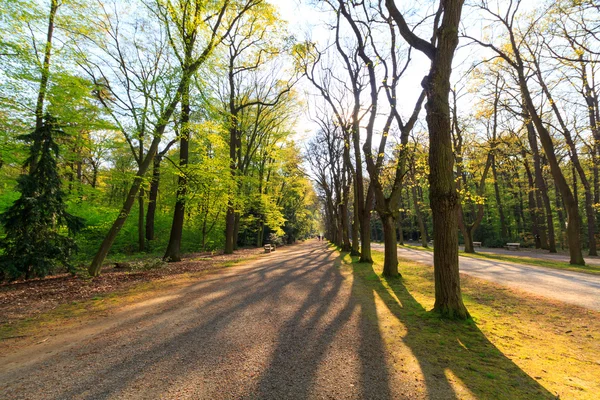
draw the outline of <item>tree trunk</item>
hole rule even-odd
[[[546,95],[557,119],[562,129],[562,133],[570,150],[570,155],[574,170],[578,173],[584,188],[585,198],[585,205],[587,221],[588,234],[589,254],[595,256],[597,255],[595,235],[596,225],[596,218],[593,206],[593,200],[592,187],[580,162],[578,154],[578,150],[575,144],[570,130],[564,120],[548,88],[543,79],[539,65],[537,61],[535,61],[537,76],[543,91]],[[593,135],[596,135],[596,131],[592,130]]]
[[[564,208],[564,204],[560,196],[560,192],[557,185],[554,185],[555,191],[556,205],[557,213],[559,221],[559,228],[560,234],[561,248],[564,249],[565,247],[565,239],[564,235],[565,227],[565,219],[562,211]]]
[[[151,147],[149,152],[144,161],[140,166],[121,210],[117,218],[111,227],[94,258],[88,270],[89,274],[92,276],[97,276],[100,272],[102,264],[127,218],[135,201],[137,193],[142,182],[143,176],[147,170],[156,150]]]
[[[534,160],[535,186],[536,213],[537,223],[539,231],[539,244],[542,249],[550,250],[550,252],[556,252],[554,233],[551,210],[550,207],[550,215],[546,215],[546,227],[544,227],[543,216],[544,218],[544,209],[547,213],[550,202],[548,195],[548,190],[542,172],[542,163],[539,151],[535,129],[531,122],[527,122],[526,126],[528,133],[528,139]],[[528,115],[525,106],[524,113]]]
[[[148,204],[146,216],[146,224],[145,228],[146,234],[146,240],[150,241],[154,240],[155,236],[155,217],[157,205],[158,192],[160,180],[160,165],[162,157],[158,155],[154,158],[153,165],[152,179],[151,181],[149,193]]]
[[[233,204],[232,200],[229,200],[226,215],[225,245],[224,254],[232,254],[234,250],[234,239],[235,217],[235,213]]]
[[[384,260],[383,275],[387,277],[396,277],[400,276],[398,269],[397,244],[396,235],[396,221],[392,214],[381,215],[381,219],[383,227],[384,245]]]
[[[516,40],[512,31],[508,31],[512,49],[517,62],[512,65],[517,69],[518,80],[522,95],[525,102],[528,113],[531,118],[539,136],[541,143],[549,163],[552,175],[560,191],[566,206],[567,216],[568,221],[567,232],[569,243],[570,263],[576,265],[585,265],[581,249],[580,230],[580,218],[576,200],[561,169],[556,155],[552,138],[538,113],[528,88],[527,81],[524,70],[523,63]]]
[[[259,227],[257,232],[257,236],[256,247],[261,247],[263,246],[264,238],[264,222],[262,221],[259,222]]]
[[[351,246],[349,237],[348,224],[348,216],[347,209],[346,205],[342,203],[339,207],[342,244],[341,249],[343,252],[347,252],[351,251]]]
[[[542,180],[544,180],[545,193],[542,194],[542,198],[543,200],[546,213],[546,223],[548,230],[548,249],[550,253],[557,253],[556,245],[556,241],[554,228],[554,224],[552,210],[550,200],[547,191],[547,186],[543,177],[542,176]]]
[[[233,249],[236,250],[238,249],[239,227],[240,225],[240,220],[241,216],[239,212],[235,213],[234,221],[233,242]]]
[[[373,200],[373,189],[369,186],[365,202],[363,203],[362,210],[360,221],[361,233],[361,254],[359,262],[364,263],[373,263],[371,252],[371,237],[370,228],[371,212]],[[361,189],[363,185],[360,185]],[[363,196],[359,196],[359,200],[360,198]]]
[[[351,256],[360,256],[360,237],[359,239],[360,233],[360,226],[359,219],[358,210],[356,202],[356,195],[355,200],[353,207],[352,235],[352,241]]]
[[[145,240],[144,217],[144,213],[145,209],[144,204],[144,190],[142,186],[139,191],[138,198],[138,204],[139,208],[138,213],[138,251],[141,252],[145,251]]]
[[[525,169],[528,180],[528,206],[530,214],[531,224],[531,231],[534,237],[535,248],[537,249],[541,248],[541,244],[538,224],[539,220],[535,198],[535,183],[528,163],[526,159],[526,155],[524,151],[522,153]]]
[[[187,167],[189,155],[189,143],[191,131],[189,126],[190,118],[190,83],[189,80],[182,93],[180,124],[180,152],[178,185],[173,220],[171,228],[170,237],[165,254],[163,259],[170,262],[176,262],[181,260],[181,244],[185,214],[185,206],[187,191]]]
[[[501,228],[501,240],[504,241],[509,237],[508,232],[505,215],[504,214],[504,210],[503,203],[501,199],[499,187],[498,182],[498,178],[495,160],[495,154],[492,160],[492,165],[491,165],[494,183],[494,189],[496,201],[498,208],[500,222]]]
[[[400,245],[404,245],[404,241],[403,230],[402,221],[404,218],[404,212],[402,212],[396,222],[397,224],[397,232],[398,244]]]
[[[464,239],[465,243],[465,253],[469,253],[474,254],[475,252],[473,242],[473,232],[472,227],[468,226],[466,226],[463,232]]]
[[[433,220],[434,244],[435,310],[445,317],[464,319],[471,317],[463,303],[460,288],[460,283],[458,253],[458,233],[457,208],[459,204],[459,197],[454,183],[452,146],[450,134],[451,130],[449,115],[449,80],[451,69],[451,56],[444,59],[438,54],[438,60],[432,62],[432,67],[427,84],[427,121],[430,139],[429,158],[430,174],[429,178],[430,186],[430,202]],[[446,31],[442,35],[455,36]],[[444,18],[452,11],[448,10],[444,14]],[[458,11],[454,10],[460,14],[460,7]]]
[[[458,41],[458,28],[463,4],[463,0],[447,0],[442,3],[444,7],[441,25],[436,31],[437,46],[415,36],[396,7],[393,0],[386,0],[386,6],[400,29],[401,34],[409,44],[416,47],[431,59],[431,70],[423,83],[427,96],[426,118],[429,131],[430,201],[433,216],[435,299],[434,310],[445,317],[465,319],[470,317],[461,297],[458,254],[458,222],[457,210],[459,199],[454,180],[454,159],[452,147],[449,99],[452,62]]]
[[[585,62],[583,62],[583,55],[580,56],[581,63],[580,63],[582,74],[583,89],[582,93],[588,107],[588,113],[589,125],[592,132],[593,141],[591,155],[592,155],[593,189],[593,204],[600,204],[600,175],[599,171],[600,161],[600,135],[599,122],[597,116],[599,111],[598,98],[595,90],[592,86],[594,82],[594,70],[592,67],[592,84],[591,86],[587,74],[587,66]],[[595,212],[596,226],[600,223],[600,212]],[[587,203],[586,205],[586,214],[587,212]]]
[[[50,70],[50,61],[52,50],[53,31],[54,31],[56,13],[59,7],[58,0],[51,0],[49,15],[45,48],[44,53],[44,58],[41,71],[40,83],[35,111],[36,130],[42,129],[43,124],[44,104],[48,85]],[[37,157],[31,157],[29,168],[30,175],[37,166]]]
[[[425,226],[419,204],[417,194],[416,182],[411,187],[413,202],[415,213],[416,218],[418,223],[420,234],[420,239],[422,247],[428,248],[427,234]]]

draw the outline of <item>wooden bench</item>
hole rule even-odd
[[[519,250],[520,248],[520,243],[508,243],[503,247],[508,250]]]
[[[264,246],[265,252],[265,253],[269,253],[276,250],[276,246],[271,244],[267,244]]]
[[[482,242],[473,242],[473,247],[482,247]]]

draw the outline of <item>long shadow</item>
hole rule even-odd
[[[193,380],[197,391],[193,398],[225,398],[304,399],[320,395],[339,398],[393,399],[402,394],[389,368],[389,361],[379,327],[374,296],[364,295],[365,289],[375,291],[391,311],[409,330],[404,340],[417,359],[424,374],[430,398],[452,399],[457,397],[445,372],[450,371],[478,398],[552,398],[551,394],[498,351],[473,324],[457,323],[432,318],[398,280],[389,281],[397,300],[379,280],[368,279],[374,272],[371,265],[353,264],[353,286],[348,286],[339,266],[341,259],[334,250],[319,246],[287,255],[284,266],[273,263],[242,271],[235,275],[202,280],[175,301],[163,304],[152,314],[136,316],[96,338],[88,345],[62,350],[15,372],[12,377],[22,381],[21,397],[98,399],[115,397],[135,390],[138,397],[178,397],[167,390]],[[269,352],[266,362],[256,367],[258,376],[254,383],[242,370],[245,351],[254,355]],[[51,382],[41,382],[39,371],[65,371],[70,376],[65,383],[64,374],[53,373]],[[245,329],[244,323],[258,321],[240,343],[236,333]],[[18,398],[17,386],[10,386],[3,398]],[[270,335],[261,336],[261,327],[278,326]],[[339,382],[323,382],[323,377],[337,377]],[[502,376],[489,376],[499,370],[503,371]],[[128,340],[123,339],[123,332],[132,337]],[[337,392],[322,392],[333,387]],[[111,333],[121,333],[113,340]]]
[[[270,365],[261,377],[257,393],[250,394],[249,398],[270,399],[305,399],[320,396],[328,398],[392,399],[383,343],[377,323],[364,316],[374,313],[374,304],[370,306],[359,302],[354,295],[356,280],[351,288],[343,286],[345,279],[338,268],[341,264],[342,255],[333,260],[322,263],[321,267],[326,269],[322,277],[313,287],[304,303],[286,323],[285,328],[280,332]],[[320,386],[318,373],[328,368],[335,369],[335,382],[328,382],[324,386]]]
[[[160,311],[151,316],[145,315],[130,319],[111,331],[131,331],[135,336],[130,345],[134,349],[123,355],[120,348],[124,344],[120,341],[113,341],[109,332],[105,332],[103,337],[94,338],[92,343],[86,348],[67,350],[73,358],[89,360],[88,365],[78,370],[70,371],[70,375],[78,377],[64,388],[62,376],[55,377],[53,393],[58,394],[47,398],[106,398],[128,388],[140,376],[156,367],[165,370],[171,378],[186,375],[189,365],[197,365],[197,360],[207,360],[217,366],[222,359],[235,351],[225,338],[219,337],[220,333],[235,321],[246,310],[267,299],[276,298],[292,284],[302,284],[320,272],[324,263],[313,264],[304,255],[292,253],[286,261],[295,267],[282,268],[277,264],[259,267],[249,271],[243,271],[238,275],[216,279],[188,293],[178,300],[161,307]],[[63,362],[65,351],[60,352],[15,372],[16,377],[35,376],[36,371],[44,370]],[[171,327],[182,321],[189,327],[170,336],[164,335]],[[96,354],[108,353],[116,357],[108,364],[103,364]],[[202,303],[203,310],[199,310],[198,297],[219,293],[211,299]],[[189,321],[190,312],[199,315],[198,322]],[[33,385],[27,390],[35,390],[37,383],[33,377]],[[176,320],[169,316],[177,311]],[[135,330],[140,323],[144,329]],[[182,308],[181,304],[190,304]]]
[[[134,388],[139,397],[166,396],[174,381],[179,383],[193,380],[198,387],[197,397],[240,398],[304,399],[320,394],[323,360],[331,357],[330,346],[347,346],[356,356],[356,385],[348,394],[353,397],[391,399],[383,346],[377,325],[362,318],[364,305],[357,303],[339,270],[340,259],[334,249],[320,247],[304,252],[290,253],[283,268],[277,263],[240,271],[237,275],[203,280],[175,300],[162,304],[150,314],[135,316],[93,338],[88,345],[64,349],[10,373],[18,384],[6,386],[5,398],[19,398],[37,393],[36,398],[72,398],[101,399],[124,395]],[[247,350],[266,345],[264,338],[260,337],[260,324],[251,337],[241,343],[230,340],[249,319],[278,324],[271,356],[266,366],[261,368],[255,387],[243,373],[237,385],[221,378],[223,373],[240,374],[241,366],[231,363]],[[51,374],[51,378],[44,381],[37,376],[52,371],[67,371],[68,380],[64,374]],[[290,313],[281,311],[290,303],[290,293],[296,293],[291,299],[299,299]],[[338,357],[336,366],[343,370],[348,360]],[[273,303],[273,314],[263,303]],[[353,323],[359,327],[359,335],[352,328]],[[346,380],[337,383],[346,388]],[[332,371],[325,371],[325,375],[331,377]],[[346,336],[339,337],[344,329]]]
[[[379,295],[389,310],[407,328],[407,333],[403,340],[415,356],[423,373],[429,398],[453,399],[457,398],[457,394],[453,388],[452,381],[458,379],[476,398],[487,399],[545,398],[552,399],[557,398],[523,371],[486,338],[485,334],[479,330],[475,323],[471,321],[464,322],[444,320],[429,312],[412,296],[400,279],[385,279],[397,300],[379,279],[368,279],[377,275],[372,265],[354,263],[353,268],[355,279],[359,279]],[[366,307],[374,307],[369,301]]]

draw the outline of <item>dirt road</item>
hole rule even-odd
[[[0,356],[0,391],[2,399],[124,399],[160,398],[169,399],[264,399],[347,398],[392,399],[426,397],[423,381],[414,378],[406,365],[396,364],[384,350],[377,321],[364,316],[363,309],[352,294],[351,276],[343,274],[334,261],[338,255],[321,242],[313,241],[264,256],[243,266],[228,268],[221,273],[203,278],[188,287],[127,309],[68,334],[60,334],[42,343]]]
[[[513,288],[517,288],[538,295],[600,311],[600,275],[593,275],[569,271],[562,271],[554,269],[500,261],[460,257],[460,272],[476,277],[495,282]],[[433,252],[403,248],[399,248],[398,255],[404,258],[432,265],[433,261]],[[379,244],[373,244],[374,249],[383,250],[383,246]]]

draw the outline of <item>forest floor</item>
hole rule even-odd
[[[483,257],[484,255],[480,253],[473,256],[460,253],[459,257],[461,273],[524,291],[551,299],[600,311],[600,274],[592,274],[526,264],[526,259],[515,262]],[[399,247],[398,253],[400,257],[433,266],[433,253],[412,246],[410,247]],[[373,244],[374,249],[384,250],[382,244]]]
[[[27,325],[38,325],[40,318],[48,317],[48,311],[55,311],[51,318],[67,318],[79,311],[79,302],[90,299],[99,301],[111,296],[115,298],[129,290],[142,291],[161,281],[163,285],[166,281],[181,278],[185,278],[212,271],[261,254],[263,249],[250,248],[252,249],[242,249],[230,255],[206,252],[185,255],[181,262],[165,263],[155,258],[138,259],[134,261],[107,265],[103,268],[100,276],[92,279],[66,273],[27,281],[18,281],[0,284],[0,340],[16,336],[25,336]]]
[[[88,320],[84,313],[75,317],[82,322],[75,327],[57,323],[39,326],[29,339],[5,339],[12,345],[0,347],[0,389],[3,399],[189,398],[194,399],[306,399],[310,398],[369,399],[460,399],[490,398],[499,399],[566,398],[593,399],[600,390],[599,313],[464,275],[462,281],[465,302],[474,319],[458,323],[441,319],[426,311],[433,306],[433,275],[431,266],[401,259],[402,280],[381,278],[382,253],[374,251],[375,264],[362,264],[322,242],[313,240],[247,261],[167,286],[148,288],[142,296],[117,308],[107,308],[104,314]],[[113,301],[107,297],[79,304]]]

